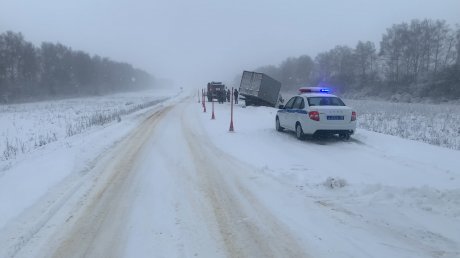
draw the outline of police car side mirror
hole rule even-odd
[[[284,109],[284,105],[279,105],[278,109],[279,108],[280,109]]]

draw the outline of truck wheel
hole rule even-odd
[[[277,116],[276,119],[276,130],[280,132],[281,132],[285,129],[284,128],[280,126],[279,118]]]
[[[348,141],[350,138],[350,133],[341,133],[340,135],[339,133],[339,138],[345,141]]]
[[[295,129],[296,127],[296,135],[297,139],[302,140],[306,137],[305,136],[304,134],[301,126],[300,123],[297,123]]]

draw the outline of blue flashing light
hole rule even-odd
[[[299,94],[308,93],[328,93],[332,92],[331,89],[323,87],[303,87],[299,88]]]

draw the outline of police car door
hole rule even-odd
[[[293,105],[291,119],[290,123],[294,129],[297,122],[300,121],[305,118],[305,113],[303,109],[305,107],[303,98],[301,97],[296,97],[295,101]]]
[[[289,117],[292,115],[292,108],[296,97],[292,97],[286,104],[283,110],[282,109],[279,115],[279,118],[281,126],[286,128],[288,129],[292,129],[292,124],[291,126],[290,121],[293,120]]]

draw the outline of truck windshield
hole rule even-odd
[[[344,102],[340,99],[336,97],[311,97],[307,98],[310,106],[345,106]]]

